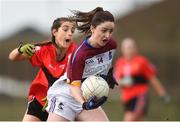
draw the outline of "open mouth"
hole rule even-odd
[[[108,41],[108,39],[104,39],[101,41],[106,42]]]
[[[69,39],[64,40],[68,43],[69,41],[70,43],[70,39]]]

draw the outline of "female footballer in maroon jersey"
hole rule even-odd
[[[75,45],[72,40],[73,40],[73,36],[75,29],[75,24],[72,20],[68,18],[62,17],[63,18],[58,18],[54,21],[51,29],[52,35],[52,40],[50,41],[45,42],[37,44],[24,44],[13,50],[9,55],[9,59],[13,61],[18,61],[29,60],[32,65],[40,68],[38,73],[36,77],[33,81],[30,87],[28,99],[28,105],[27,110],[24,116],[23,121],[46,121],[48,114],[47,112],[42,110],[42,109],[45,104],[46,103],[41,100],[47,96],[47,91],[48,89],[54,82],[56,80],[61,76],[63,75],[66,69],[68,60],[72,51],[75,47]]]
[[[168,102],[169,98],[165,90],[159,81],[156,76],[156,70],[155,68],[147,58],[139,54],[138,54],[135,41],[131,38],[127,38],[122,41],[121,48],[123,56],[118,58],[115,65],[115,76],[117,80],[119,83],[120,89],[121,99],[125,107],[124,121],[138,121],[143,119],[148,107],[148,100],[149,82],[154,87],[160,97],[161,97],[166,101]]]
[[[111,36],[114,29],[114,18],[112,14],[108,11],[104,11],[102,7],[97,7],[97,8],[89,12],[74,11],[74,15],[72,18],[78,23],[76,24],[82,23],[76,27],[82,32],[89,35],[84,40],[73,52],[68,65],[67,73],[67,77],[63,77],[56,81],[49,90],[47,98],[48,98],[48,105],[47,109],[49,113],[48,121],[71,121],[75,120],[82,121],[108,121],[108,118],[103,110],[100,106],[106,101],[107,97],[103,97],[97,100],[95,96],[94,96],[87,101],[85,101],[81,93],[80,85],[83,80],[91,75],[99,75],[104,77],[108,83],[111,89],[115,84],[112,77],[112,62],[113,58],[117,45],[115,40]],[[64,89],[62,90],[59,89]]]

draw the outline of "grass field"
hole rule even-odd
[[[180,109],[180,104],[176,98],[172,98],[172,102],[168,104],[164,104],[162,101],[161,102],[157,96],[152,96],[151,94],[151,102],[149,108],[148,115],[146,119],[147,120],[160,120],[158,121],[167,120],[171,121],[176,120],[180,120],[180,115],[179,117]],[[26,107],[26,99],[20,98],[13,98],[2,96],[0,96],[1,97],[0,104],[0,121],[10,121],[15,120],[20,121],[22,118],[24,114]],[[111,121],[118,121],[122,120],[123,114],[123,107],[120,103],[117,96],[116,95],[116,99],[109,98],[109,99],[103,106],[104,109]]]

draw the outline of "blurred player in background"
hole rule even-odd
[[[75,45],[73,42],[73,36],[75,29],[75,24],[72,20],[68,18],[63,17],[61,18],[57,18],[53,23],[52,28],[51,26],[52,40],[50,41],[42,42],[35,44],[29,44],[31,43],[21,45],[17,48],[12,51],[9,55],[9,59],[13,61],[20,61],[29,60],[32,65],[40,68],[36,77],[33,81],[30,87],[28,99],[28,104],[26,112],[24,116],[23,121],[46,121],[48,116],[47,112],[42,110],[46,103],[41,100],[46,97],[48,88],[61,76],[63,75],[66,70],[68,58],[69,58],[72,51],[75,47]]]
[[[79,24],[81,25],[77,25],[77,29],[81,31],[82,33],[89,34],[79,46],[73,51],[69,64],[68,62],[67,76],[62,77],[58,80],[53,85],[48,92],[48,105],[47,109],[49,113],[48,121],[71,121],[75,120],[82,121],[109,121],[105,113],[101,107],[98,106],[102,105],[106,101],[107,97],[103,97],[97,100],[95,96],[86,101],[84,99],[80,87],[83,80],[91,75],[103,75],[108,83],[110,88],[114,87],[115,83],[110,76],[112,73],[112,69],[111,71],[113,57],[116,49],[117,45],[115,41],[111,36],[114,29],[114,18],[112,14],[108,11],[104,11],[102,7],[98,7],[93,10],[89,12],[72,11],[74,12],[73,19]]]
[[[167,102],[170,100],[170,99],[165,90],[156,76],[156,70],[155,68],[147,58],[139,54],[138,54],[136,45],[135,41],[131,38],[126,38],[122,41],[121,45],[122,57],[118,57],[120,58],[116,61],[115,67],[115,71],[114,69],[116,79],[118,82],[120,86],[121,99],[125,107],[124,120],[127,121],[136,121],[143,120],[145,113],[146,115],[148,104],[148,99],[149,83],[153,86],[160,97]]]

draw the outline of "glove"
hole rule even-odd
[[[108,72],[107,76],[103,75],[99,75],[106,80],[109,86],[109,88],[114,89],[115,85],[119,86],[118,85],[118,84],[115,79],[113,75],[113,68],[110,68],[109,72]]]
[[[97,108],[106,102],[107,98],[107,97],[104,96],[97,100],[96,97],[97,96],[92,96],[94,97],[91,97],[88,101],[83,103],[82,108],[86,110],[96,109]]]
[[[162,101],[166,103],[170,103],[171,99],[172,98],[168,95],[165,95],[160,97]]]
[[[35,46],[32,44],[27,44],[23,45],[21,43],[18,49],[18,52],[22,54],[26,54],[31,57],[32,56],[34,56],[32,55],[36,52],[34,52]]]
[[[42,109],[43,112],[47,111],[45,110],[48,105],[47,97],[46,97],[42,99],[42,102],[45,102],[45,104]]]

